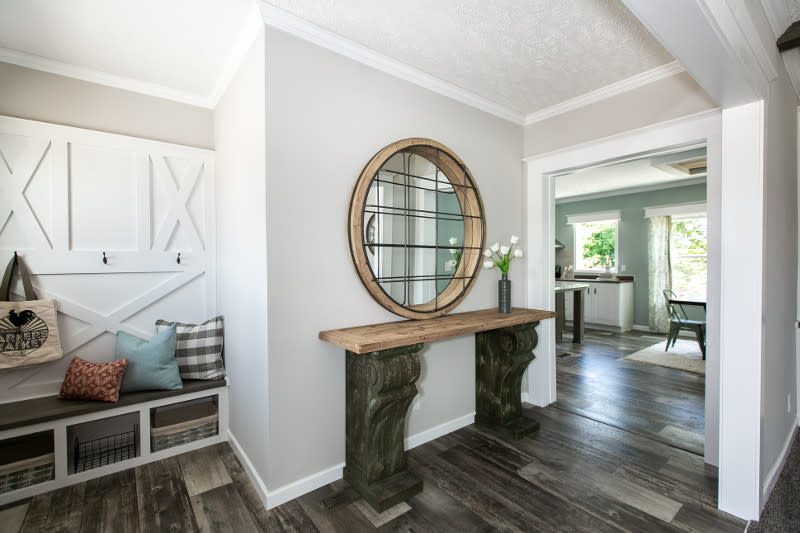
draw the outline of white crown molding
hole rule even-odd
[[[774,36],[776,40],[780,37],[792,22],[789,8],[785,0],[761,0],[761,3]]]
[[[107,86],[200,107],[213,109],[214,103],[209,98],[199,95],[137,80],[106,73],[85,67],[70,64],[6,48],[0,47],[0,61],[24,67]]]
[[[258,2],[264,24],[310,42],[363,64],[480,110],[522,126],[524,118],[522,114],[424,72],[336,34],[260,0]]]
[[[253,43],[259,34],[259,32],[263,27],[263,23],[258,9],[254,4],[251,11],[239,33],[238,37],[225,62],[212,91],[208,99],[214,109],[227,89],[243,62]]]
[[[772,34],[771,24],[764,10],[756,8],[760,3],[753,2],[748,8],[747,2],[740,0],[697,0],[708,19],[713,21],[726,41],[731,53],[736,56],[743,68],[750,83],[762,97],[767,97],[769,84],[779,76],[776,63],[778,54]],[[760,29],[767,30],[768,43],[761,40]]]
[[[526,115],[524,121],[524,125],[529,125],[609,98],[678,74],[684,71],[683,67],[675,61],[628,78],[585,94]]]

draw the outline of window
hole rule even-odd
[[[705,201],[683,204],[649,207],[645,207],[645,217],[663,217],[669,221],[669,279],[667,279],[667,265],[660,266],[651,264],[649,273],[651,277],[657,272],[664,272],[663,288],[671,288],[681,299],[705,301],[707,293],[707,209]],[[666,250],[667,229],[663,233],[664,245],[662,249]],[[667,260],[665,252],[663,262]]]
[[[618,233],[619,211],[610,211],[608,212],[571,215],[567,217],[569,224],[573,225],[575,238],[575,271],[617,272],[618,258]]]
[[[673,216],[671,220],[670,251],[672,290],[682,298],[692,300],[705,301],[707,286],[707,219],[705,215],[686,215],[684,216]]]

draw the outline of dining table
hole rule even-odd
[[[694,306],[701,306],[705,312],[707,304],[705,301],[692,300],[680,299],[668,299],[669,302],[674,305],[678,305],[685,306],[683,305]]]

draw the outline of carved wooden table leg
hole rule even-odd
[[[476,425],[510,439],[519,439],[539,429],[539,422],[522,416],[521,399],[521,382],[523,373],[534,358],[532,351],[539,340],[535,330],[538,322],[525,324],[476,333]]]
[[[422,481],[408,472],[404,443],[405,418],[408,408],[417,392],[415,383],[420,374],[420,362],[418,352],[424,347],[422,343],[408,346],[361,354],[346,351],[346,465],[342,475],[376,511],[381,512],[422,491]]]

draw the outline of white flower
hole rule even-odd
[[[515,235],[512,235],[510,239],[511,244],[513,245],[518,243],[519,241],[519,237]]]
[[[520,249],[515,249],[513,255],[513,257],[517,258],[521,258],[523,255],[523,251]]]
[[[452,254],[456,254],[458,250],[450,248],[452,249],[449,249],[449,253]]]
[[[488,258],[491,258],[492,254],[492,252],[488,249],[484,251],[483,255]]]
[[[490,248],[492,252],[498,252],[500,248],[500,247],[499,243],[495,242]]]
[[[511,249],[507,246],[502,246],[501,245],[500,250],[501,255],[505,256],[510,250]]]
[[[449,239],[449,244],[450,242],[451,246],[455,246],[457,243],[457,238],[454,236]]]
[[[483,266],[484,268],[489,269],[493,268],[495,265],[493,261],[484,261]]]
[[[457,261],[455,260],[449,260],[448,263],[451,267],[455,267],[457,263]]]

